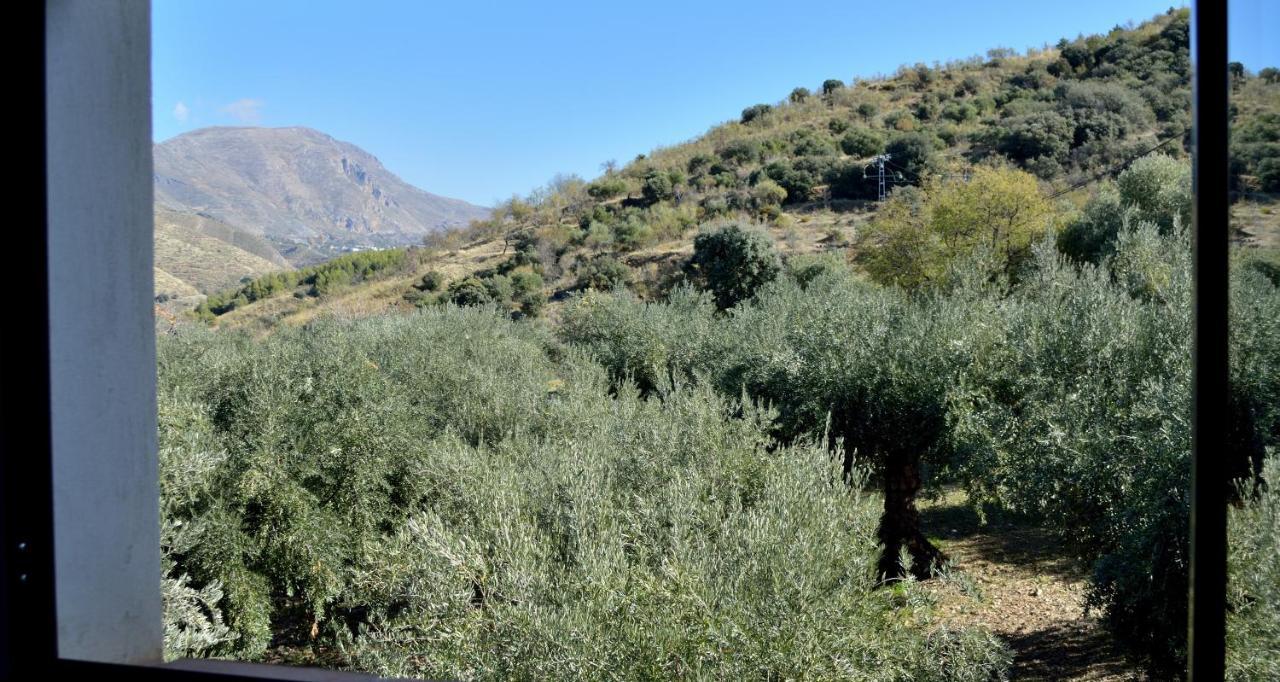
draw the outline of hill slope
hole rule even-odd
[[[245,277],[254,277],[290,267],[289,263],[264,239],[210,217],[157,207],[155,211],[155,243],[156,295],[177,298],[205,294],[234,285]]]
[[[846,82],[832,79],[813,91],[798,87],[782,101],[747,108],[739,119],[718,125],[696,139],[653,151],[590,182],[562,177],[527,198],[505,202],[486,220],[430,237],[432,247],[407,260],[409,270],[384,273],[377,284],[363,283],[329,297],[281,297],[240,308],[223,323],[267,329],[279,321],[301,322],[327,312],[366,314],[451,298],[448,288],[472,276],[499,296],[509,286],[504,280],[523,270],[539,273],[553,302],[610,272],[644,298],[658,298],[678,280],[699,227],[730,219],[762,225],[784,258],[823,252],[851,262],[874,248],[859,241],[880,210],[873,156],[890,151],[887,182],[891,192],[919,185],[926,193],[938,183],[967,181],[979,164],[1008,164],[1033,174],[1037,189],[1064,223],[1105,181],[1135,159],[1152,151],[1185,158],[1190,124],[1189,13],[1176,9],[1130,29],[1060,41],[1055,47],[1019,54],[1007,49],[942,65],[904,65],[894,77]],[[1280,81],[1250,74],[1239,83],[1232,100],[1240,105],[1236,126],[1263,126],[1253,136],[1266,141],[1272,133],[1266,118],[1280,100]],[[1273,216],[1260,210],[1251,235],[1278,234]],[[428,294],[410,287],[433,269],[445,280]],[[1241,178],[1259,173],[1256,161],[1240,165]]]
[[[211,217],[269,242],[279,254],[295,265],[319,261],[345,251],[406,245],[420,241],[425,234],[467,224],[470,220],[487,215],[487,210],[457,199],[438,196],[409,185],[386,169],[374,156],[355,146],[308,128],[260,128],[220,127],[196,130],[157,144],[154,150],[156,203],[161,208]]]

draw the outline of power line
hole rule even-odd
[[[1123,170],[1135,161],[1157,150],[1172,141],[1179,138],[1175,137],[1169,137],[1139,154],[1132,157],[1125,161],[1077,183],[1067,188],[1053,194],[1047,199],[1052,200],[1083,187],[1112,174]]]

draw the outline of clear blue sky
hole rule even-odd
[[[692,138],[754,103],[780,101],[795,85],[816,88],[826,78],[850,79],[892,73],[900,64],[964,58],[1001,45],[1021,50],[1146,19],[1169,8],[1171,0],[1073,0],[1066,2],[915,0],[911,2],[710,2],[653,0],[643,3],[581,2],[340,2],[261,0],[153,0],[154,133],[156,141],[209,125],[310,126],[366,149],[406,181],[432,192],[487,205],[515,193],[524,194],[561,172],[595,178],[603,160],[627,161],[637,154]],[[1280,63],[1275,27],[1280,25],[1275,0],[1234,3],[1235,26],[1232,55],[1253,69]],[[1270,43],[1260,32],[1262,25],[1273,27]]]

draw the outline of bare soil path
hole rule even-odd
[[[1079,680],[1098,681],[1147,680],[1138,666],[1125,658],[1096,617],[1085,613],[1088,567],[1072,557],[1053,536],[1041,529],[994,515],[983,526],[962,492],[950,490],[939,499],[920,503],[925,533],[948,554],[953,563],[949,578],[922,583],[938,600],[938,614],[943,623],[959,626],[983,625],[1008,642],[1015,654],[1013,676],[1015,680]]]

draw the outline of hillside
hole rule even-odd
[[[1133,28],[1069,40],[1024,54],[1002,49],[945,64],[904,66],[892,77],[848,83],[832,78],[813,90],[797,87],[783,101],[746,108],[738,119],[714,127],[697,139],[646,154],[589,182],[574,177],[558,178],[526,199],[513,199],[496,208],[488,219],[432,236],[402,271],[383,274],[377,286],[356,285],[330,296],[280,299],[237,310],[225,323],[266,329],[279,320],[302,321],[327,311],[360,315],[459,298],[454,290],[473,274],[491,299],[510,302],[506,279],[521,272],[538,273],[553,307],[568,293],[603,281],[624,283],[643,298],[658,298],[680,280],[699,227],[732,220],[761,226],[784,258],[822,252],[855,264],[876,246],[865,240],[866,227],[880,211],[875,155],[887,153],[886,184],[891,194],[967,181],[977,168],[1005,165],[1030,173],[1060,226],[1076,219],[1081,207],[1127,165],[1153,151],[1185,159],[1189,137],[1190,97],[1188,12],[1176,9]],[[1256,190],[1237,209],[1241,240],[1267,246],[1280,231],[1270,207],[1272,188],[1261,165],[1271,130],[1280,87],[1274,78],[1243,74],[1236,84],[1237,126],[1263,142],[1239,157],[1236,185]],[[434,292],[419,282],[431,270],[443,276]]]
[[[424,235],[453,227],[465,226],[470,220],[487,215],[487,210],[459,200],[434,195],[407,184],[384,167],[373,155],[353,145],[308,128],[258,128],[216,127],[193,131],[156,144],[154,151],[156,205],[162,209],[212,218],[269,244],[269,250],[296,266],[313,263],[347,251],[398,246],[420,242]]]
[[[209,293],[235,285],[246,277],[253,278],[275,271],[289,268],[290,264],[268,243],[261,238],[210,217],[175,211],[157,207],[155,211],[155,246],[156,296],[178,298]]]

